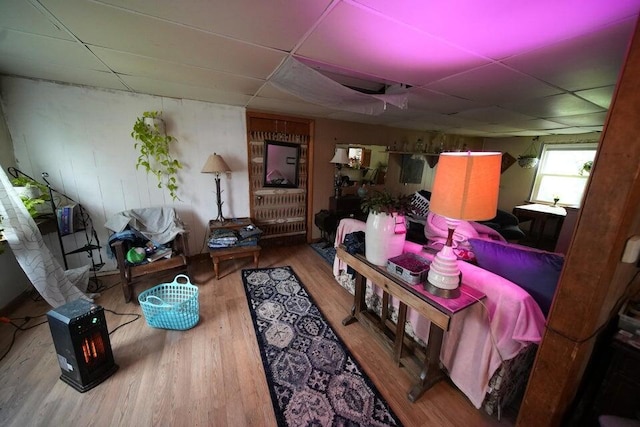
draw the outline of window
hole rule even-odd
[[[541,157],[531,193],[531,201],[553,203],[555,198],[559,198],[559,205],[580,206],[589,175],[588,172],[583,171],[583,165],[587,162],[594,160],[597,148],[597,143],[579,143],[577,144],[545,144],[542,150]]]

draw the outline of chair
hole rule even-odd
[[[157,276],[170,270],[185,271],[189,277],[191,272],[189,259],[188,232],[183,229],[172,208],[148,208],[121,212],[114,219],[107,222],[106,227],[114,232],[109,241],[115,255],[120,275],[125,302],[130,302],[134,296],[133,285],[145,279],[151,279],[153,274]],[[159,259],[152,262],[140,264],[131,264],[126,260],[128,250],[136,245],[132,239],[120,238],[128,231],[132,234],[155,237],[159,236],[157,242],[172,248],[171,257]],[[151,221],[146,221],[146,214],[153,216]],[[129,219],[123,227],[125,219]],[[172,236],[172,240],[164,240]]]

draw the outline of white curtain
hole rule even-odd
[[[91,300],[85,293],[89,277],[89,266],[66,271],[60,266],[44,243],[40,232],[36,224],[27,211],[22,201],[9,180],[4,170],[0,169],[0,214],[2,221],[3,233],[17,260],[29,280],[47,302],[54,308],[80,298]]]
[[[381,115],[386,109],[386,105],[390,104],[402,109],[407,109],[408,103],[408,93],[403,89],[394,94],[372,95],[362,93],[344,86],[289,56],[271,77],[268,82],[279,89],[309,102],[336,109],[370,115]]]

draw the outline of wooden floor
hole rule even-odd
[[[275,421],[264,372],[240,276],[240,268],[253,268],[253,260],[246,258],[221,262],[221,280],[215,280],[211,261],[207,258],[195,263],[193,282],[200,286],[200,323],[192,329],[183,332],[154,329],[147,326],[143,318],[117,330],[110,337],[115,359],[120,368],[116,373],[94,389],[82,394],[59,379],[60,373],[49,329],[46,324],[18,333],[12,349],[0,363],[0,426],[273,426]],[[263,248],[260,260],[260,267],[291,265],[314,298],[325,316],[403,423],[408,426],[511,426],[512,420],[498,420],[473,407],[463,394],[447,381],[442,381],[428,391],[414,404],[405,398],[412,381],[404,369],[394,366],[388,353],[358,323],[345,327],[340,323],[351,307],[352,297],[334,281],[330,266],[308,245],[291,247]],[[125,304],[120,287],[116,286],[103,292],[96,302],[105,308],[121,313],[141,313],[140,307],[134,303]],[[34,317],[45,313],[50,309],[45,303],[29,300],[12,313],[11,317]],[[0,355],[8,348],[14,328],[7,324],[0,324]],[[119,316],[106,312],[109,332],[132,316]],[[117,284],[117,276],[103,277],[105,285]],[[135,292],[170,279],[137,287]],[[30,321],[27,327],[47,318],[39,317]]]

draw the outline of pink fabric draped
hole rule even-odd
[[[476,408],[480,408],[487,392],[489,380],[503,361],[513,358],[524,348],[533,343],[539,344],[544,330],[545,319],[541,310],[529,294],[517,285],[499,276],[466,262],[459,261],[459,267],[465,284],[485,293],[486,298],[454,316],[452,320],[450,330],[446,332],[441,353],[441,360],[454,384],[469,398]],[[407,312],[407,320],[411,325],[417,337],[427,343],[430,322],[409,308]],[[341,220],[337,231],[335,245],[341,243],[346,235],[355,231],[364,231],[366,223],[351,219]],[[434,255],[423,251],[422,245],[406,241],[404,251],[418,254],[427,259],[432,259]],[[336,258],[334,265],[334,275],[339,275],[347,266]],[[399,302],[391,297],[392,304],[397,308]],[[382,294],[381,288],[376,287],[376,293]]]

